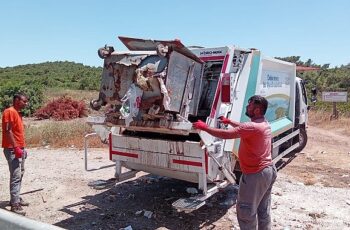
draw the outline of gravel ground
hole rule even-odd
[[[88,172],[84,170],[84,151],[77,149],[64,149],[34,148],[29,150],[22,190],[22,197],[31,203],[25,209],[29,218],[59,226],[68,229],[118,229],[130,226],[134,229],[238,229],[235,207],[236,186],[230,186],[209,199],[206,205],[198,210],[188,214],[176,212],[170,205],[178,198],[191,195],[186,192],[186,188],[197,186],[194,184],[139,172],[136,178],[116,185],[113,179],[114,167],[108,167]],[[309,138],[309,143],[305,150],[279,171],[278,178],[273,189],[272,200],[272,207],[273,229],[350,229],[350,183],[348,166],[350,161],[349,146],[346,136],[341,137],[335,146],[326,137],[320,138],[320,130],[310,126],[308,134],[317,135],[317,138]],[[7,205],[9,200],[8,183],[9,174],[6,160],[1,154],[0,161],[0,208],[9,209]],[[91,149],[89,155],[89,168],[98,168],[114,164],[108,160],[108,149]],[[334,160],[338,160],[343,157],[341,163],[334,165]],[[326,154],[320,153],[327,150]],[[331,163],[333,166],[329,172]]]

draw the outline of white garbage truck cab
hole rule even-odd
[[[264,56],[258,49],[244,49],[234,46],[228,46],[213,48],[186,48],[179,40],[165,41],[119,37],[129,50],[124,52],[115,51],[111,46],[99,49],[99,55],[104,61],[99,97],[91,102],[91,108],[98,110],[103,106],[108,107],[104,116],[87,118],[89,124],[113,128],[109,135],[109,149],[110,159],[116,163],[116,179],[121,180],[126,179],[140,171],[197,183],[201,193],[195,197],[180,199],[172,204],[177,210],[192,211],[204,205],[206,199],[217,192],[221,188],[235,182],[235,176],[240,174],[238,154],[240,139],[223,140],[193,129],[192,122],[203,119],[210,127],[225,128],[218,121],[218,117],[223,116],[235,121],[244,122],[249,120],[245,113],[245,108],[250,97],[256,94],[266,97],[269,103],[266,116],[271,126],[273,137],[272,144],[274,163],[296,150],[300,151],[306,145],[307,101],[305,89],[302,80],[296,77],[296,68],[295,64]],[[122,167],[132,170],[122,174]]]

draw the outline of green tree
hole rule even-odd
[[[18,85],[7,85],[0,88],[0,111],[2,111],[12,105],[13,97],[16,93],[23,93],[28,97],[29,101],[29,103],[27,107],[22,111],[24,116],[29,116],[31,115],[42,105],[43,101],[43,91],[41,87],[24,85],[16,84]]]

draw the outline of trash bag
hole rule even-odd
[[[126,126],[129,126],[131,121],[133,121],[133,118],[137,116],[138,114],[141,103],[142,93],[143,95],[143,90],[138,87],[135,84],[131,84],[127,92],[121,100],[122,101],[122,105],[120,111],[121,114],[125,121]]]

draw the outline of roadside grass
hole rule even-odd
[[[350,118],[342,114],[340,114],[338,119],[330,119],[332,114],[332,112],[320,110],[316,111],[313,110],[309,111],[309,124],[316,127],[322,128],[328,130],[332,129],[334,131],[340,133],[344,135],[350,135]]]
[[[58,88],[52,88],[45,90],[44,96],[45,94],[45,102],[43,103],[46,103],[53,100],[53,99],[57,99],[63,96],[67,96],[70,97],[75,100],[81,100],[85,102],[85,103],[89,103],[92,99],[97,99],[98,97],[99,91],[78,90]]]
[[[86,125],[85,119],[73,119],[75,120],[63,121],[44,120],[40,121],[29,121],[26,126],[25,131],[27,145],[31,147],[49,146],[54,148],[63,147],[83,148],[84,144],[84,136],[88,133],[93,132],[92,128],[87,124]],[[101,141],[98,137],[90,137],[89,140],[89,147],[107,147]]]

